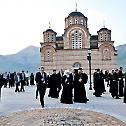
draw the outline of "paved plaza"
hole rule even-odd
[[[12,114],[7,118],[3,118],[1,119],[0,124],[10,126],[125,126],[126,124],[125,124],[119,120],[110,116],[95,112],[93,112],[88,110],[72,109],[66,109],[68,108],[63,109],[59,108],[61,109],[40,109],[28,111],[17,113]]]
[[[123,98],[119,99],[113,99],[109,93],[109,91],[108,93],[109,88],[107,88],[107,92],[100,97],[96,97],[93,95],[93,90],[88,90],[89,86],[87,83],[86,87],[87,91],[87,97],[89,98],[89,102],[85,103],[81,103],[65,104],[60,103],[60,97],[59,99],[55,99],[48,97],[48,88],[47,90],[45,98],[45,108],[41,108],[39,101],[39,99],[35,99],[35,94],[36,86],[25,86],[25,92],[16,93],[14,92],[14,88],[2,88],[2,96],[0,104],[0,126],[55,126],[53,125],[62,126],[113,126],[111,125],[118,126],[126,126],[126,104],[124,103],[123,102]]]

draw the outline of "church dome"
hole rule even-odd
[[[82,17],[86,17],[80,12],[74,11],[76,12],[71,12],[68,16],[68,17],[73,16],[71,17],[75,16]]]
[[[99,30],[100,31],[107,30],[109,29],[104,27]]]
[[[45,31],[43,33],[51,32],[57,34],[55,31],[50,28]]]
[[[51,29],[47,29],[46,32],[55,32]]]
[[[104,27],[102,28],[98,31],[97,32],[97,33],[102,31],[106,31],[111,32],[111,30],[107,29],[109,28]]]

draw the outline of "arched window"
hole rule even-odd
[[[75,24],[78,24],[78,20],[76,18],[75,20]]]
[[[85,20],[81,19],[81,25],[84,25],[84,21]]]
[[[100,33],[100,41],[103,41],[102,33]]]
[[[70,26],[72,24],[72,20],[70,18],[69,23]]]
[[[50,39],[50,35],[48,33],[48,43]]]
[[[72,49],[78,49],[82,48],[82,33],[81,32],[76,30],[77,31],[73,31],[71,36],[72,38],[71,37],[72,41]]]

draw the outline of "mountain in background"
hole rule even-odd
[[[34,72],[38,71],[38,69],[40,66],[40,51],[39,47],[32,46],[28,46],[28,47],[15,54],[2,56],[1,54],[0,57],[0,72],[8,71],[12,72],[17,71],[22,71],[22,70],[26,71],[28,70],[30,72]]]
[[[120,45],[115,48],[118,50],[117,62],[119,67],[122,66],[126,72],[126,44],[122,44],[124,45]]]
[[[9,55],[4,55],[6,56],[0,55],[0,72],[11,71],[9,72],[19,71],[23,71],[21,70],[32,72],[34,73],[39,70],[38,69],[40,66],[40,48],[38,47],[33,46],[29,46],[19,52],[15,54]],[[126,44],[118,46],[115,48],[118,50],[118,54],[117,61],[119,67],[122,66],[126,71]]]

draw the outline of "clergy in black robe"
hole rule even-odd
[[[40,102],[42,107],[44,107],[44,98],[46,90],[47,84],[47,75],[44,71],[44,67],[41,67],[41,71],[36,73],[36,75],[35,80],[38,85],[37,85],[38,87],[38,91],[40,95]]]
[[[79,68],[78,74],[77,72],[74,77],[74,83],[73,81],[74,87],[74,102],[84,103],[88,103],[86,102],[90,99],[87,99],[85,87],[86,82],[87,84],[88,77],[86,73],[82,73],[82,68]]]
[[[73,82],[73,78],[72,74],[70,74],[68,70],[67,70],[62,78],[62,84],[63,88],[61,96],[61,103],[72,104],[73,102],[73,98],[72,100],[73,94],[72,96]]]
[[[96,97],[100,97],[102,95],[103,91],[102,85],[101,82],[101,76],[100,69],[96,69],[96,70],[93,75],[94,88],[95,92],[93,93]]]
[[[123,97],[124,93],[124,83],[123,78],[124,76],[122,72],[122,67],[120,67],[120,69],[118,73],[119,83],[119,97]]]
[[[48,83],[48,88],[50,88],[49,93],[49,95],[48,96],[52,98],[58,98],[59,96],[59,91],[61,87],[59,86],[60,84],[58,83],[61,83],[61,76],[60,78],[59,74],[56,74],[56,70],[53,70],[53,74],[51,75],[50,75]]]
[[[119,94],[118,81],[118,69],[116,69],[112,76],[112,83],[111,87],[112,85],[111,90],[111,94],[113,98],[116,97],[116,99],[119,99]]]

